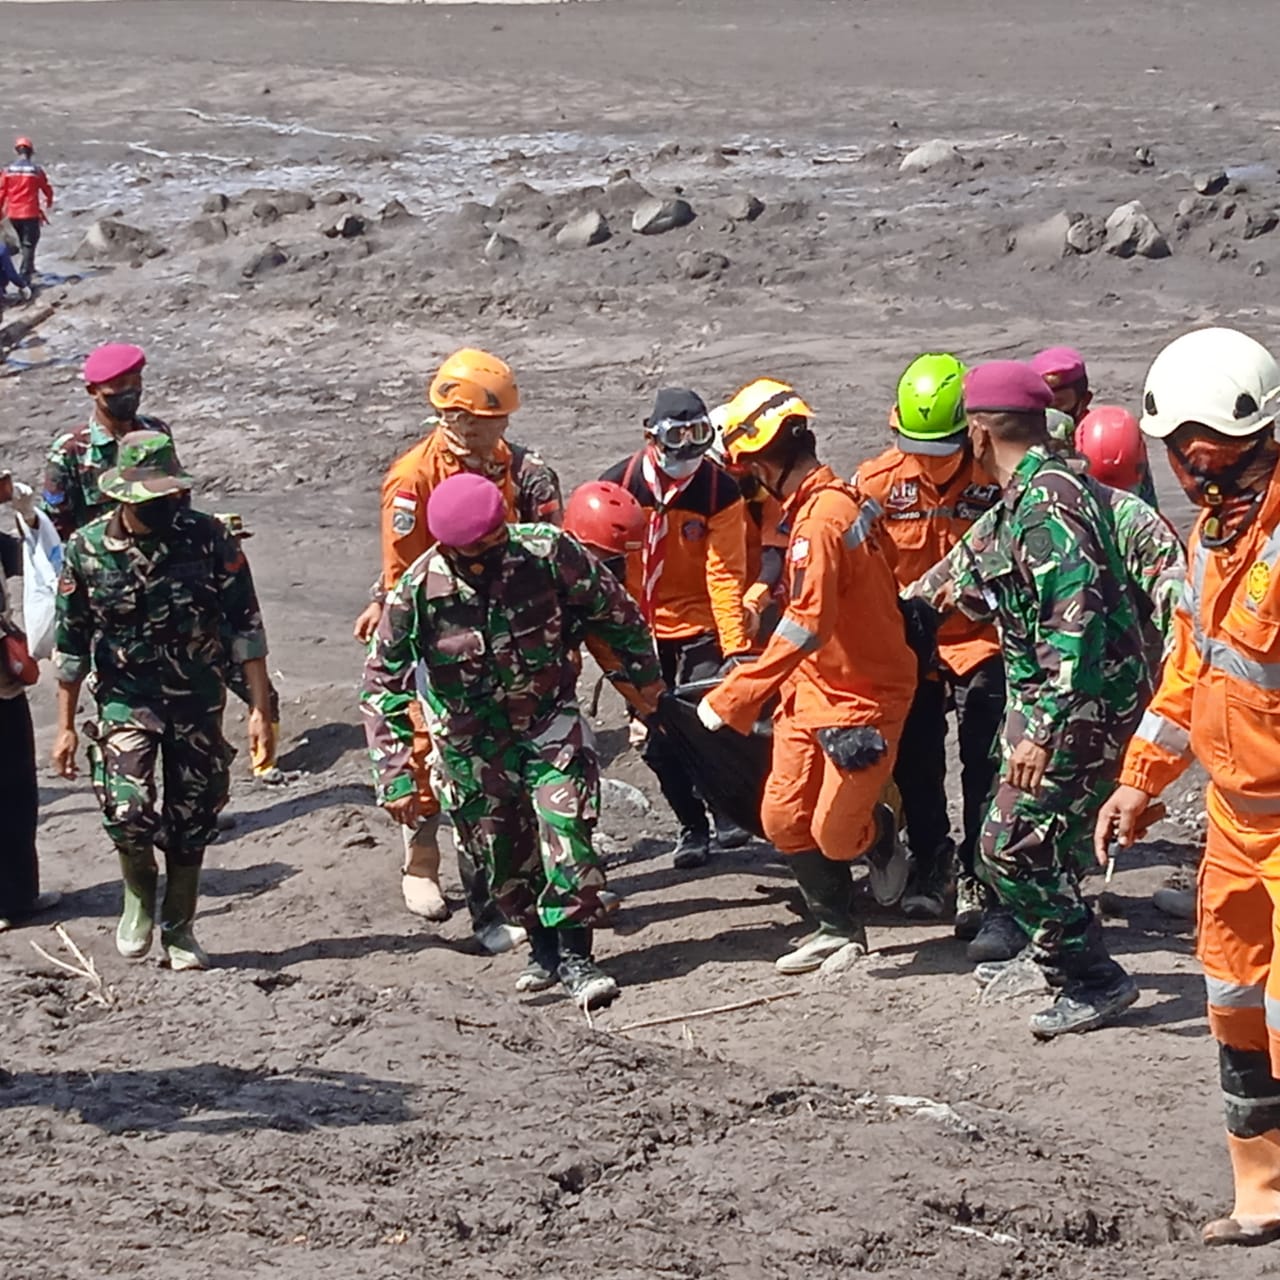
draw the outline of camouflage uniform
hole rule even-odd
[[[216,832],[216,816],[227,800],[232,749],[223,738],[221,723],[229,665],[266,656],[267,646],[251,574],[239,543],[212,517],[187,508],[178,512],[169,531],[140,540],[129,536],[118,510],[91,522],[67,542],[59,590],[54,660],[59,680],[67,684],[89,676],[98,711],[97,721],[86,726],[93,777],[107,832],[122,854],[138,856],[158,844],[177,865],[197,865]],[[157,814],[157,753],[163,754],[164,806]]]
[[[1040,792],[1033,795],[999,782],[981,836],[979,873],[1031,939],[1050,979],[1063,982],[1101,946],[1098,929],[1079,888],[1079,875],[1091,859],[1091,837],[1096,810],[1113,787],[1122,752],[1151,693],[1151,679],[1144,658],[1137,591],[1124,562],[1102,490],[1040,446],[1029,451],[1007,486],[1001,504],[975,529],[977,548],[964,539],[966,565],[956,576],[956,602],[968,615],[997,621],[1008,682],[1008,705],[1002,736],[1004,761],[1025,738],[1049,750],[1050,758]]]
[[[507,441],[512,454],[511,471],[517,497],[517,507],[522,521],[533,523],[547,522],[559,525],[563,517],[563,501],[559,478],[555,470],[537,453],[529,447],[512,441]]]
[[[116,466],[119,439],[94,418],[86,424],[55,439],[47,457],[40,504],[64,543],[77,530],[110,510],[116,504],[101,492],[100,484],[103,473]],[[171,436],[171,429],[160,420],[140,415],[131,429],[159,431]]]
[[[1187,570],[1185,552],[1176,534],[1159,513],[1138,495],[1089,480],[1089,487],[1105,501],[1111,517],[1111,529],[1131,584],[1136,588],[1136,601],[1142,626],[1144,652],[1152,685],[1157,683],[1162,662],[1172,643],[1174,613],[1182,597]],[[969,594],[969,611],[973,611],[980,584],[975,569],[984,549],[993,542],[998,510],[987,513],[950,553],[921,579],[922,594],[933,601],[945,584],[953,584],[958,594]],[[1087,474],[1074,462],[1068,463],[1075,475]]]
[[[54,440],[47,458],[40,504],[64,542],[77,530],[111,510],[116,503],[101,492],[100,483],[103,473],[116,466],[119,440],[94,418],[85,425]],[[247,681],[240,665],[234,664],[226,672],[227,688],[247,705],[251,702]],[[171,427],[158,419],[139,414],[133,430],[159,431],[172,438]],[[272,721],[280,721],[279,694],[273,683],[270,690]]]
[[[390,802],[415,792],[410,762],[414,733],[409,708],[416,694],[432,737],[433,785],[461,840],[487,871],[497,902],[512,921],[551,928],[588,925],[597,917],[604,877],[591,844],[599,806],[598,766],[589,730],[578,712],[573,651],[592,635],[615,652],[629,681],[643,687],[661,678],[651,638],[637,607],[619,583],[576,542],[550,525],[510,525],[500,570],[479,589],[458,573],[438,547],[411,565],[389,597],[365,673],[361,699],[379,799]]]

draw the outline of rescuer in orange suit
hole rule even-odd
[[[1254,1244],[1280,1238],[1280,969],[1272,959],[1280,918],[1280,446],[1274,436],[1280,408],[1280,365],[1258,342],[1232,329],[1210,328],[1183,335],[1163,349],[1148,372],[1144,396],[1143,432],[1165,441],[1172,470],[1186,492],[1202,509],[1191,538],[1187,587],[1174,622],[1174,644],[1157,691],[1127,750],[1117,790],[1098,813],[1095,841],[1099,861],[1107,860],[1110,839],[1129,846],[1151,801],[1197,759],[1209,774],[1207,845],[1199,874],[1197,951],[1206,975],[1209,1026],[1217,1042],[1235,1194],[1232,1212],[1203,1229],[1207,1244]]]
[[[819,929],[776,963],[781,973],[809,972],[846,945],[866,950],[866,929],[855,914],[851,862],[869,854],[873,890],[880,902],[895,902],[905,887],[908,865],[894,838],[892,814],[879,800],[891,776],[899,739],[916,684],[917,659],[907,643],[891,559],[892,549],[874,503],[859,504],[852,488],[818,461],[809,407],[788,387],[739,421],[727,423],[724,439],[732,461],[745,466],[780,500],[790,533],[787,551],[788,605],[761,656],[738,666],[698,705],[703,726],[749,732],[765,705],[778,693],[782,698],[774,718],[771,766],[761,810],[764,833],[790,863]]]
[[[448,477],[465,472],[481,473],[500,486],[510,521],[558,523],[561,516],[560,485],[554,471],[532,452],[505,439],[510,415],[520,406],[519,392],[510,367],[498,357],[475,349],[460,349],[442,363],[429,387],[428,398],[438,416],[428,420],[429,434],[392,463],[383,481],[381,499],[382,570],[370,604],[355,622],[355,638],[366,644],[376,631],[385,598],[406,569],[433,546],[425,518],[426,502],[432,491]],[[431,790],[428,765],[431,743],[416,702],[411,706],[416,732],[412,764],[419,784],[420,816],[415,827],[403,829],[405,848],[402,887],[408,910],[432,920],[446,919],[449,910],[439,886],[439,805]],[[459,845],[459,864],[477,939],[485,950],[498,953],[520,944],[524,932],[506,923],[492,902],[482,872],[471,864]]]
[[[671,687],[715,676],[725,659],[749,651],[750,641],[743,604],[746,558],[743,504],[737,482],[707,455],[716,437],[705,403],[695,392],[682,388],[661,388],[656,394],[653,408],[645,423],[644,448],[608,469],[601,479],[625,488],[648,513],[642,553],[629,559],[627,586],[653,630],[666,684]],[[673,865],[680,870],[700,867],[710,859],[711,829],[706,806],[664,735],[652,732],[645,738],[642,752],[681,828],[673,853]],[[714,812],[716,845],[730,849],[747,843],[749,834]]]
[[[936,634],[936,653],[923,673],[904,729],[896,775],[913,858],[911,883],[901,902],[905,915],[939,920],[945,912],[953,865],[957,861],[955,933],[970,941],[980,932],[988,892],[974,874],[975,851],[998,767],[994,747],[1005,709],[1004,668],[995,627],[950,611],[943,618]],[[905,588],[945,557],[974,523],[1001,500],[1001,488],[977,466],[968,438],[963,399],[964,365],[952,354],[926,353],[914,360],[900,377],[890,423],[895,435],[894,446],[859,467],[852,484],[860,496],[874,500],[885,512],[885,526],[896,547],[896,575]],[[958,851],[951,840],[946,789],[946,716],[949,702],[955,704],[963,799],[962,836]]]

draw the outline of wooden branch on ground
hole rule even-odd
[[[720,1014],[762,1006],[781,1000],[798,996],[805,993],[801,988],[765,995],[745,1000],[696,1010],[686,1013],[661,1016],[630,1023],[614,1029],[620,1033],[708,1017]]]
[[[56,308],[51,305],[44,305],[6,324],[0,325],[0,353],[6,353],[16,347],[41,324],[55,314]]]
[[[60,940],[79,964],[72,965],[52,955],[33,941],[29,944],[43,959],[74,976],[86,979],[91,985],[91,989],[86,993],[88,998],[105,1009],[111,1007],[115,999],[113,988],[106,986],[93,961],[76,944],[63,925],[59,924],[53,928]]]

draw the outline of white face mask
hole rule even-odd
[[[655,462],[658,468],[669,478],[675,480],[685,479],[693,474],[701,464],[702,456],[691,458],[674,458],[667,455],[664,450],[655,449]]]

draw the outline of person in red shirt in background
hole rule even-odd
[[[922,675],[904,727],[894,778],[901,794],[913,860],[912,882],[902,900],[903,912],[916,918],[939,919],[944,913],[956,849],[951,839],[946,794],[946,714],[949,702],[955,705],[962,772],[963,836],[959,847],[955,934],[971,940],[980,928],[986,895],[974,875],[975,850],[997,767],[992,748],[1004,714],[1005,692],[1003,664],[995,628],[950,612],[937,633],[937,660]],[[978,468],[969,445],[963,401],[964,365],[952,354],[922,354],[901,376],[890,421],[895,433],[894,446],[859,468],[852,484],[860,499],[872,499],[883,509],[887,530],[897,549],[895,571],[900,587],[908,585],[948,554],[970,527],[1000,500],[1000,486]]]
[[[20,273],[28,290],[33,286],[36,249],[40,239],[42,223],[47,222],[47,213],[55,203],[53,189],[43,168],[33,161],[34,146],[29,138],[19,137],[15,142],[16,159],[0,175],[0,208],[10,221],[18,238],[21,251]]]
[[[654,632],[665,683],[671,688],[716,675],[726,658],[747,653],[751,645],[742,601],[746,583],[746,552],[742,498],[736,481],[707,456],[715,432],[704,401],[690,389],[661,388],[645,425],[645,446],[610,469],[601,478],[625,488],[648,513],[644,550],[629,562],[627,585]],[[680,826],[673,862],[679,870],[703,866],[710,858],[711,828],[706,806],[664,735],[649,733],[641,750]],[[717,844],[722,848],[740,847],[750,839],[748,833],[714,813]]]

